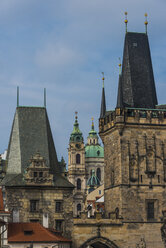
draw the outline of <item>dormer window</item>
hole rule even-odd
[[[39,177],[43,177],[43,172],[39,172]]]
[[[34,172],[34,177],[37,177],[37,172]]]

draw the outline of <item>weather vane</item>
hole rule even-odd
[[[126,27],[126,34],[127,32],[127,24],[128,22],[127,17],[128,13],[126,11],[125,14],[125,22],[124,20]]]

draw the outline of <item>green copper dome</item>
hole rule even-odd
[[[89,131],[89,136],[87,137],[88,141],[88,142],[85,147],[85,157],[88,158],[92,157],[95,158],[103,158],[104,156],[104,151],[103,147],[99,145],[98,141],[98,137],[97,133],[94,129],[94,125],[93,120],[92,118],[92,123],[90,133]]]
[[[86,159],[88,157],[100,158],[104,157],[104,151],[103,147],[102,147],[99,145],[86,145],[85,150],[85,155]]]
[[[70,136],[70,142],[77,142],[75,143],[79,142],[83,142],[83,138],[82,133],[79,128],[79,124],[77,118],[78,118],[76,114],[75,118],[75,122],[74,125],[73,130]]]

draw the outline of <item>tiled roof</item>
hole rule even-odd
[[[43,227],[40,223],[9,223],[8,226],[8,242],[11,243],[17,243],[32,242],[36,243],[51,242],[66,242],[70,243],[72,241],[59,235],[56,235],[51,232],[47,229]]]

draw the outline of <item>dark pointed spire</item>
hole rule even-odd
[[[102,71],[103,76],[102,80],[103,80],[102,95],[101,106],[100,114],[100,118],[104,118],[105,117],[106,109],[105,93],[104,87],[104,83],[105,77],[104,79],[104,74]]]
[[[122,77],[120,73],[119,75],[119,82],[118,91],[117,102],[117,106],[115,107],[119,108],[123,108],[124,106],[123,107],[123,102],[122,87]]]
[[[123,58],[122,75],[120,80],[121,82],[121,90],[124,107],[125,106],[136,108],[148,108],[153,109],[157,103],[157,98],[154,79],[150,51],[149,45],[148,38],[147,34],[143,33],[135,33],[127,32],[125,37],[125,41]]]

